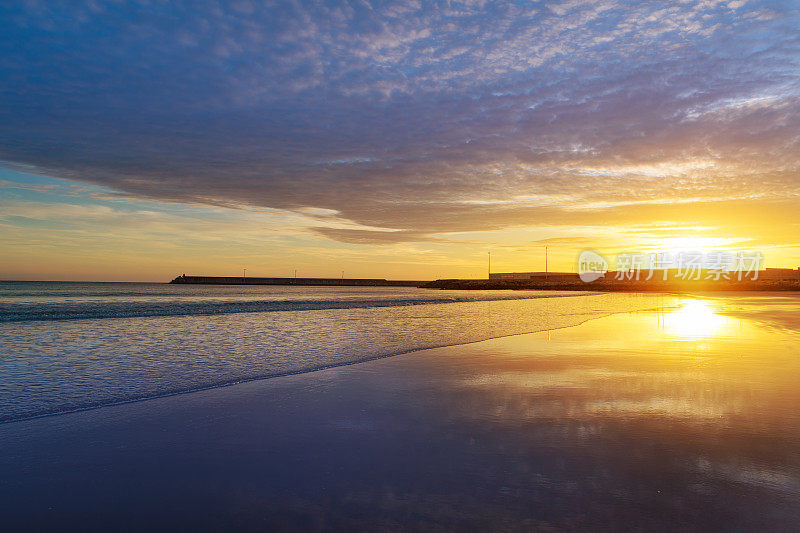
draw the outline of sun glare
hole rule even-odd
[[[731,326],[732,322],[729,318],[715,313],[708,303],[700,300],[688,300],[683,302],[680,308],[664,315],[663,320],[664,331],[668,335],[678,337],[694,337],[717,336],[723,335]]]
[[[736,239],[729,238],[707,237],[676,237],[661,239],[658,242],[658,248],[664,251],[678,251],[695,250],[706,251],[718,249],[722,249],[736,242]]]

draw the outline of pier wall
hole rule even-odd
[[[310,286],[385,286],[418,287],[428,282],[423,281],[405,280],[390,280],[375,278],[286,278],[279,277],[209,276],[191,276],[181,275],[169,282],[175,284],[197,284],[220,285],[287,285]]]

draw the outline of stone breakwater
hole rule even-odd
[[[418,287],[428,282],[423,281],[403,280],[390,280],[375,278],[309,278],[261,277],[231,276],[227,277],[221,276],[192,276],[180,275],[169,282],[173,284],[196,284],[219,285],[287,285],[310,286],[368,286],[391,287]]]

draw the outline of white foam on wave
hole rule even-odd
[[[338,307],[258,312],[135,317],[108,319],[21,321],[0,323],[0,414],[0,420],[11,420],[179,393],[269,377],[312,371],[435,347],[467,343],[504,336],[570,326],[615,312],[654,308],[672,303],[666,296],[626,294],[598,294],[545,297],[490,298],[477,294],[473,300],[460,301],[461,295],[443,298],[434,293],[429,300],[396,298],[359,307],[351,301]],[[413,300],[413,304],[397,304],[404,300]]]

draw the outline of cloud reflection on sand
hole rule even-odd
[[[718,295],[711,299],[699,295],[666,310],[614,315],[569,328],[422,351],[360,364],[87,412],[5,425],[18,449],[0,456],[0,466],[16,484],[0,485],[0,493],[28,521],[46,483],[50,491],[53,469],[78,501],[55,509],[81,509],[75,520],[85,521],[85,507],[118,521],[118,501],[133,501],[136,510],[167,505],[164,516],[171,516],[177,502],[211,530],[215,511],[228,519],[231,506],[253,529],[333,529],[350,530],[399,529],[398,523],[429,530],[797,531],[800,523],[800,390],[800,346],[795,333],[732,316],[731,312],[797,308],[798,295],[773,296],[757,302]],[[124,499],[101,483],[123,458],[137,467],[125,470]],[[690,319],[682,337],[675,317],[704,316],[713,327],[702,330]],[[167,475],[176,485],[151,483]]]

